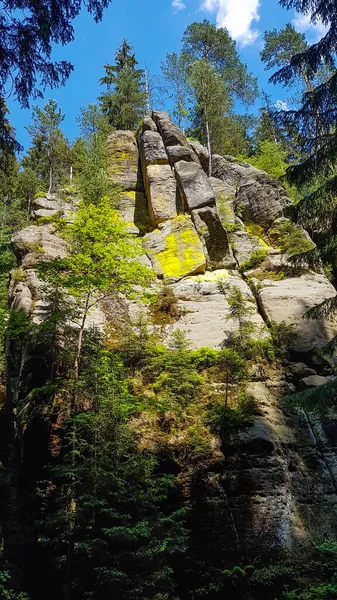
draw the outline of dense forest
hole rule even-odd
[[[337,598],[336,355],[337,266],[336,83],[337,6],[333,0],[279,0],[285,12],[291,8],[325,26],[327,32],[313,45],[290,24],[264,32],[260,58],[272,85],[282,85],[285,101],[276,105],[242,61],[236,43],[227,30],[204,20],[190,23],[182,35],[180,52],[168,52],[162,59],[160,73],[152,74],[139,63],[127,31],[110,64],[101,65],[100,96],[78,114],[78,137],[70,143],[63,128],[65,115],[49,90],[65,84],[73,68],[69,62],[52,63],[52,46],[73,41],[73,22],[84,5],[95,21],[103,20],[109,0],[31,2],[15,0],[0,3],[0,508],[0,598],[7,600],[85,600],[198,600],[330,600]],[[216,299],[224,340],[211,346],[194,339],[186,324],[195,302],[204,305],[211,296]],[[29,149],[22,149],[7,108],[9,94],[21,107],[30,108]],[[305,282],[300,320],[310,332],[300,348],[298,329],[282,313],[282,302],[292,309],[292,288]],[[265,307],[265,287],[290,284],[272,303],[282,315],[277,320]],[[207,338],[215,310],[212,304],[200,337]],[[158,237],[166,235],[167,247],[160,255]],[[254,212],[257,201],[266,202],[260,213]],[[315,344],[324,329],[326,342]],[[283,209],[270,217],[275,204]],[[204,194],[208,201],[195,203]]]

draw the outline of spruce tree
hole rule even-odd
[[[24,168],[30,168],[38,175],[40,186],[50,193],[54,192],[66,174],[70,164],[70,150],[66,139],[60,128],[65,116],[58,106],[56,101],[50,99],[43,108],[33,107],[32,124],[26,127],[26,128],[32,139],[32,145],[22,162]]]
[[[279,4],[288,9],[294,9],[302,14],[310,16],[313,23],[322,22],[327,28],[327,32],[317,43],[304,47],[292,55],[289,61],[271,77],[271,81],[276,84],[289,85],[305,73],[310,83],[303,94],[300,105],[292,110],[280,111],[277,116],[280,124],[288,128],[297,128],[300,158],[297,164],[291,165],[287,171],[288,180],[302,188],[305,194],[299,205],[301,222],[310,229],[316,238],[325,258],[332,261],[336,267],[335,253],[337,241],[337,217],[335,200],[337,188],[336,161],[337,157],[336,106],[337,74],[335,66],[335,57],[337,37],[337,19],[335,3],[316,0],[281,0]],[[323,69],[326,77],[317,81]]]
[[[100,79],[100,84],[106,86],[106,90],[99,98],[103,113],[107,115],[110,124],[117,129],[128,130],[135,130],[145,112],[146,102],[147,98],[146,95],[144,77],[144,70],[136,68],[138,64],[131,47],[125,39],[121,45],[115,56],[115,61],[114,65],[106,64],[104,68],[105,70],[105,76]]]

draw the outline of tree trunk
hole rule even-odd
[[[207,147],[209,155],[208,164],[208,176],[211,177],[212,173],[212,155],[211,140],[209,124],[207,110],[205,107],[204,113],[205,123],[206,133]]]
[[[87,295],[84,309],[78,336],[77,344],[76,355],[73,368],[74,376],[75,381],[77,381],[79,377],[79,367],[82,349],[83,337],[84,330],[87,316],[89,308],[90,296],[90,291]]]

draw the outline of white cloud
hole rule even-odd
[[[176,11],[179,11],[185,9],[186,7],[185,3],[181,0],[173,0],[172,3],[172,7],[175,8]]]
[[[296,12],[292,23],[297,31],[301,33],[307,33],[310,38],[310,41],[315,42],[323,37],[327,31],[327,27],[323,23],[319,21],[315,24],[310,21],[310,15],[301,14]]]
[[[289,110],[288,103],[282,100],[278,100],[274,103],[274,108],[275,106],[276,110],[281,110],[285,111]]]
[[[259,34],[258,30],[253,28],[253,22],[259,21],[259,16],[260,0],[204,0],[201,9],[210,12],[216,12],[216,23],[217,27],[225,27],[229,32],[231,36],[243,46],[254,43]]]

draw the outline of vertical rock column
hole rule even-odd
[[[108,175],[112,184],[116,186],[119,196],[118,208],[122,219],[126,222],[129,233],[140,235],[146,233],[150,228],[146,199],[144,193],[144,188],[141,174],[139,158],[139,153],[135,136],[131,131],[115,131],[108,139],[109,161]]]

